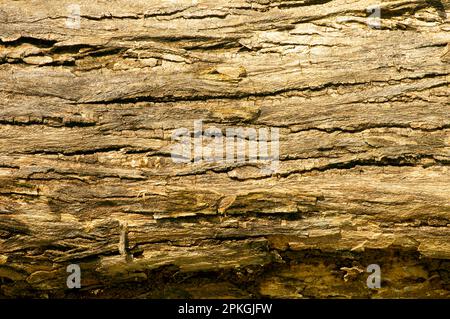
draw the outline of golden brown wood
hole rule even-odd
[[[252,0],[106,1],[0,1],[0,297],[136,297],[145,298],[272,297],[281,298],[324,297],[450,297],[450,122],[449,77],[450,9],[448,1],[405,0],[380,2],[380,28],[373,28],[369,7],[377,3],[367,0],[287,1]],[[195,119],[224,130],[235,127],[280,129],[280,168],[274,175],[250,163],[204,163],[178,164],[171,161],[172,131],[183,127],[192,131]],[[82,287],[79,292],[66,288],[66,267],[74,262],[82,267]],[[382,267],[382,288],[366,288],[367,266],[375,263]],[[75,3],[80,9],[79,29],[71,12]]]

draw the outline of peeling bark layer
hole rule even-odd
[[[237,0],[124,1],[106,2],[78,0],[81,18],[79,28],[68,25],[68,7],[73,1],[6,1],[0,4],[0,297],[62,297],[219,298],[410,297],[450,297],[450,103],[449,97],[450,30],[448,1],[414,0],[380,1],[381,27],[373,28],[368,22],[372,0],[293,1]],[[192,131],[195,119],[224,131],[231,127],[279,129],[280,161],[276,174],[261,169],[258,163],[173,163],[171,132],[182,127]],[[68,290],[66,266],[76,263],[82,268],[82,290]],[[379,290],[366,287],[367,265],[380,264],[383,284]]]

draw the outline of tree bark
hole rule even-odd
[[[376,2],[365,0],[270,0],[90,1],[5,1],[0,6],[0,297],[31,297],[246,298],[317,298],[450,297],[450,105],[449,101],[450,47],[449,1],[433,0],[380,1],[380,21],[369,9]],[[206,162],[174,163],[172,132],[185,127],[192,133],[195,120],[202,120],[204,128],[279,129],[279,169],[275,172],[263,170],[258,162]],[[81,265],[81,290],[67,288],[67,265]],[[367,267],[373,263],[381,267],[381,289],[367,288]]]

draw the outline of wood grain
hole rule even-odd
[[[420,0],[380,1],[381,28],[371,28],[367,8],[375,3],[367,0],[270,0],[90,1],[4,1],[0,5],[0,297],[24,297],[253,298],[450,297],[450,115],[449,2]],[[171,132],[182,127],[192,131],[195,119],[223,130],[237,127],[279,129],[280,159],[278,172],[272,174],[253,163],[173,163]],[[83,286],[78,292],[66,288],[66,266],[72,263],[81,264]],[[366,267],[373,263],[381,265],[383,282],[380,289],[366,288]],[[67,27],[69,4],[80,5],[80,28]]]

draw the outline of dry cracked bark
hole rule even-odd
[[[368,26],[368,8],[377,2],[365,0],[270,0],[88,1],[4,1],[0,3],[0,295],[4,297],[198,297],[265,297],[288,298],[315,297],[450,297],[450,105],[449,100],[450,46],[449,1],[431,0],[380,1],[381,28]],[[194,121],[202,119],[207,127],[279,128],[280,162],[276,175],[249,163],[174,163],[171,158],[172,132],[183,127],[192,130]],[[66,287],[67,265],[75,263],[82,267],[82,288],[76,292]],[[379,290],[366,288],[367,265],[380,264],[383,284]],[[79,4],[81,19],[79,28],[68,28],[68,5]]]

